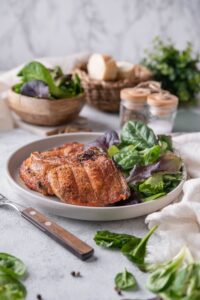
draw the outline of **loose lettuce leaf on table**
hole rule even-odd
[[[26,289],[22,283],[20,282],[15,278],[1,271],[0,272],[0,299],[3,300],[24,300],[26,295]]]
[[[152,147],[156,144],[158,144],[157,138],[152,129],[150,129],[147,125],[140,121],[128,121],[123,127],[121,131],[121,135],[120,135],[122,143],[126,145],[132,145],[137,146],[138,149],[141,150]]]
[[[97,231],[95,235],[94,239],[97,245],[107,248],[120,249],[121,249],[123,245],[130,241],[130,240],[136,244],[140,241],[140,238],[138,238],[132,235],[117,233],[115,233],[107,231]]]
[[[151,273],[148,279],[147,284],[147,288],[154,293],[158,294],[163,300],[200,300],[200,262],[194,260],[188,248],[184,246],[176,256],[170,260],[166,262],[154,264],[148,266],[148,271]]]
[[[149,231],[144,238],[141,238],[138,244],[135,243],[131,240],[126,243],[121,249],[122,253],[126,255],[140,270],[145,271],[146,271],[148,265],[145,261],[146,254],[147,250],[147,245],[148,241],[157,228],[157,226],[153,226]]]
[[[142,238],[131,235],[120,233],[115,233],[107,231],[98,231],[95,235],[94,239],[97,245],[107,248],[118,249],[125,255],[136,265],[143,271],[145,271],[147,266],[145,262],[147,244],[149,239],[154,232],[157,228],[157,226],[153,226],[144,238]]]
[[[16,258],[16,257],[6,253],[0,253],[0,272],[5,271],[3,272],[9,273],[7,274],[14,276],[12,277],[20,278],[24,276],[26,272],[26,267],[24,263],[18,258]]]
[[[115,281],[116,287],[120,289],[121,290],[128,290],[136,288],[137,285],[136,280],[132,273],[128,272],[125,268],[124,272],[118,273],[115,278]]]

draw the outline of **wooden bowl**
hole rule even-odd
[[[54,100],[44,99],[39,99],[15,93],[11,90],[9,90],[8,95],[8,104],[12,111],[13,111],[24,121],[36,125],[51,126],[60,125],[68,122],[76,118],[81,110],[85,102],[85,95],[84,93],[77,96],[65,99]]]

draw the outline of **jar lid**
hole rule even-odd
[[[178,97],[175,96],[169,93],[164,93],[160,92],[162,93],[157,93],[149,95],[147,99],[148,106],[149,105],[154,107],[167,108],[176,108],[178,104]]]
[[[150,80],[152,81],[147,81],[139,83],[137,86],[138,87],[143,88],[147,88],[152,92],[150,93],[160,92],[161,90],[161,83],[157,81],[154,81]]]
[[[140,88],[134,87],[136,88],[130,88],[122,89],[120,93],[121,100],[122,99],[137,102],[146,102],[147,98],[150,94],[150,90],[146,88]]]

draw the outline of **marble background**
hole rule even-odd
[[[108,53],[119,59],[128,59],[134,62],[138,62],[143,55],[145,48],[149,47],[154,36],[160,35],[164,40],[169,36],[182,49],[188,40],[193,43],[196,50],[200,50],[200,20],[199,16],[200,8],[200,0],[0,0],[0,70],[6,70],[35,57],[52,56],[64,56],[75,52],[92,51]]]

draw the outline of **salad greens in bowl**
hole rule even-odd
[[[9,105],[12,110],[24,121],[32,124],[50,126],[63,124],[76,118],[85,103],[85,95],[78,75],[74,74],[64,74],[61,68],[58,66],[53,69],[49,69],[39,62],[33,61],[23,67],[17,75],[20,79],[19,83],[14,85],[9,92],[8,99]]]
[[[178,186],[183,179],[183,164],[181,159],[174,151],[171,138],[170,136],[162,135],[156,136],[152,129],[142,122],[140,121],[128,121],[123,127],[119,135],[114,131],[108,131],[102,136],[87,145],[86,147],[95,146],[100,148],[107,152],[110,157],[121,170],[124,174],[131,191],[131,195],[129,199],[121,201],[114,205],[119,206],[147,202],[154,200],[166,195]]]
[[[23,67],[17,75],[20,79],[20,82],[13,86],[12,89],[16,93],[32,97],[38,98],[51,99],[51,100],[58,99],[64,99],[76,96],[84,92],[78,75],[64,74],[61,68],[57,66],[53,69],[49,69],[39,62],[33,61]]]

